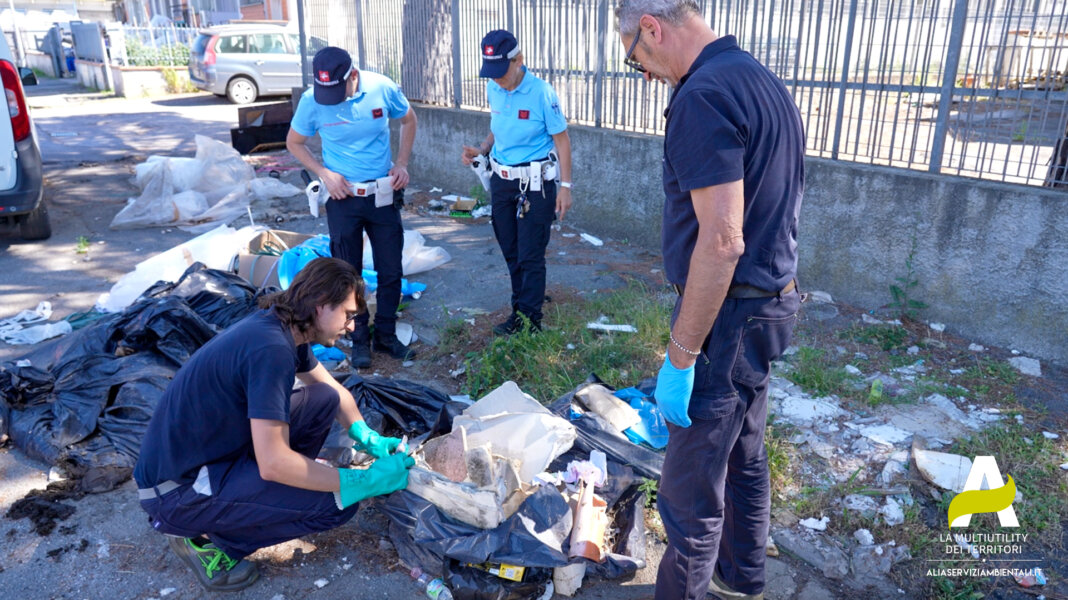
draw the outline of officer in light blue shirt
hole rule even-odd
[[[512,311],[507,320],[494,326],[493,331],[498,335],[511,335],[521,330],[527,322],[534,331],[540,330],[546,278],[545,254],[554,218],[562,219],[571,206],[571,149],[566,120],[560,109],[558,97],[550,85],[526,70],[517,39],[505,29],[488,32],[481,42],[480,51],[483,61],[480,76],[491,79],[487,84],[487,96],[491,111],[490,134],[477,146],[462,146],[462,162],[468,166],[481,155],[489,155],[493,173],[490,183],[493,224],[494,232],[509,270],[512,290]]]
[[[416,116],[397,84],[383,75],[355,68],[348,52],[338,47],[325,47],[313,59],[313,87],[303,94],[293,118],[287,140],[287,148],[309,170],[320,178],[330,195],[326,207],[332,254],[361,270],[363,261],[363,231],[369,235],[378,282],[374,334],[372,342],[367,311],[355,317],[352,362],[354,369],[371,367],[371,348],[401,360],[414,359],[415,353],[396,338],[396,314],[401,295],[403,232],[400,210],[409,176],[407,168],[416,132]],[[391,160],[389,119],[400,119],[400,146],[395,163]],[[317,134],[321,137],[322,163],[311,153],[306,144],[308,138]]]

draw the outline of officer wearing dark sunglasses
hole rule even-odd
[[[663,169],[664,197],[662,244],[666,275],[678,293],[664,364],[658,375],[655,397],[671,431],[657,499],[669,544],[659,567],[655,596],[658,600],[703,599],[710,590],[722,599],[763,598],[765,557],[770,510],[770,485],[764,440],[770,365],[788,346],[801,300],[796,287],[798,217],[804,184],[804,134],[798,108],[780,79],[738,46],[734,36],[719,37],[707,24],[694,0],[622,0],[616,10],[621,41],[626,51],[625,63],[651,79],[674,86],[666,117]]]

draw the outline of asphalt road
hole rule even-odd
[[[123,100],[80,91],[67,82],[47,81],[28,91],[46,166],[46,195],[55,235],[49,240],[33,243],[0,236],[0,318],[7,318],[44,300],[51,301],[56,318],[91,308],[99,295],[139,262],[194,236],[178,229],[156,228],[114,231],[107,226],[129,197],[139,194],[130,181],[134,166],[150,155],[193,156],[195,133],[228,142],[230,128],[236,124],[238,110],[226,101],[207,94],[156,99]],[[0,598],[197,598],[206,595],[185,567],[170,553],[162,537],[151,529],[136,500],[132,481],[114,491],[67,501],[76,511],[48,536],[37,535],[27,520],[0,519]],[[372,509],[338,530],[266,549],[252,557],[260,562],[265,576],[251,588],[227,597],[253,599],[318,598],[326,600],[362,598],[408,599],[420,594],[396,565],[396,556],[384,538],[384,519]],[[406,227],[421,230],[430,245],[442,245],[454,256],[452,263],[418,276],[430,289],[407,313],[423,339],[434,340],[436,328],[463,308],[501,310],[508,302],[507,275],[488,224],[462,224],[454,220],[405,214]],[[555,237],[550,249],[549,284],[588,290],[605,289],[621,283],[606,263],[627,258],[625,250],[608,245],[595,249],[574,238]],[[9,446],[0,450],[0,515],[32,489],[45,487],[49,469]],[[656,558],[650,566],[629,582],[588,582],[575,597],[592,599],[652,597]],[[255,207],[254,215],[281,218],[285,229],[306,232],[325,232],[325,222],[308,217],[302,196],[267,207]],[[21,356],[27,347],[0,344],[0,362]],[[91,241],[87,255],[75,253],[80,235]],[[413,163],[414,183],[428,190],[433,182],[418,182],[417,163]],[[411,378],[421,378],[418,359]]]

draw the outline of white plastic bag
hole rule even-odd
[[[29,344],[35,344],[41,341],[62,335],[68,334],[72,331],[72,327],[70,323],[66,321],[58,321],[56,322],[46,323],[9,331],[0,332],[0,339],[7,343],[12,345]]]

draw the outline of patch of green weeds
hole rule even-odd
[[[1009,364],[1003,361],[990,358],[977,358],[976,364],[966,369],[964,376],[967,378],[979,379],[990,378],[994,379],[1005,385],[1015,385],[1019,379],[1019,373]]]
[[[793,434],[796,430],[793,426],[786,423],[776,424],[770,422],[766,425],[765,438],[765,444],[768,460],[772,498],[781,499],[785,498],[793,484],[794,467],[796,456],[794,446],[788,442],[787,437]]]
[[[469,191],[470,197],[474,198],[477,202],[478,207],[488,204],[489,202],[488,196],[484,187],[480,184],[474,184]]]
[[[658,489],[658,480],[647,478],[642,478],[641,482],[638,487],[639,492],[645,493],[645,508],[650,509],[655,506]]]
[[[857,342],[876,346],[885,352],[898,348],[905,348],[909,338],[909,331],[903,327],[892,325],[874,325],[872,326],[856,326],[844,330],[838,335],[842,338],[849,339]]]
[[[917,235],[912,235],[910,251],[905,260],[906,272],[904,276],[894,278],[897,283],[889,286],[893,300],[888,306],[899,309],[902,316],[913,320],[917,319],[917,311],[928,307],[925,303],[915,299],[913,295],[918,283],[915,273],[914,262],[917,249]]]
[[[792,369],[784,375],[807,392],[820,396],[837,395],[841,397],[849,397],[856,394],[856,379],[843,368],[834,363],[823,350],[810,347],[799,347],[798,352],[788,358]]]
[[[76,243],[75,252],[79,254],[87,254],[90,246],[90,242],[87,236],[78,236]]]
[[[981,591],[982,583],[976,580],[962,580],[958,581],[945,577],[935,577],[929,591],[931,600],[978,600],[984,598],[985,594]],[[956,563],[938,563],[934,568],[949,568],[960,567]]]
[[[462,319],[452,319],[445,324],[441,331],[441,340],[438,347],[439,355],[448,355],[464,349],[471,343],[471,326]]]
[[[609,385],[618,388],[628,387],[656,372],[663,360],[663,353],[669,334],[670,306],[642,284],[634,282],[624,288],[584,302],[561,302],[548,305],[544,322],[545,328],[539,333],[524,331],[511,336],[496,338],[485,348],[467,355],[467,378],[464,391],[474,398],[480,397],[508,380],[514,381],[526,392],[543,403],[548,403],[574,388],[594,372]],[[587,329],[585,324],[596,319],[603,314],[613,323],[632,324],[638,333],[604,333]]]

